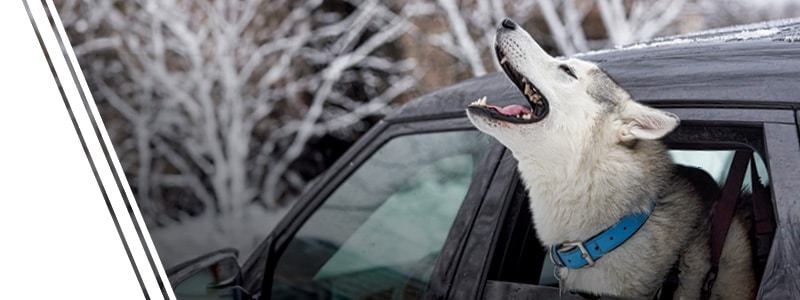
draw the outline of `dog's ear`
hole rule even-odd
[[[648,107],[632,101],[627,101],[622,113],[622,125],[619,129],[618,136],[622,142],[627,142],[636,139],[653,140],[661,138],[676,128],[680,122],[678,117],[671,113]]]

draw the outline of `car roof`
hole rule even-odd
[[[578,58],[595,62],[632,95],[635,100],[659,107],[727,107],[782,108],[787,109],[800,107],[800,90],[797,85],[800,74],[800,18],[738,26],[658,39],[609,50],[605,50],[576,55]],[[525,102],[523,96],[501,72],[470,79],[423,96],[405,105],[387,118],[388,121],[411,118],[441,117],[445,115],[464,115],[464,108],[471,102],[486,95],[492,105],[504,105]]]

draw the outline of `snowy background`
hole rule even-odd
[[[498,70],[492,49],[495,28],[503,18],[510,17],[527,29],[553,54],[570,55],[591,50],[606,49],[662,36],[759,21],[800,16],[800,1],[716,0],[324,0],[55,0],[60,15],[146,221],[164,265],[168,267],[195,256],[224,247],[236,247],[245,259],[283,216],[304,188],[379,118],[410,99],[460,81]]]

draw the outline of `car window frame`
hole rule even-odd
[[[460,116],[447,118],[410,119],[397,121],[379,121],[368,134],[361,138],[331,167],[321,177],[292,208],[243,266],[244,274],[252,274],[244,280],[244,288],[253,294],[261,294],[261,299],[270,299],[272,276],[278,261],[289,243],[299,230],[337,188],[343,182],[377,151],[392,139],[405,135],[468,130],[476,130],[466,118]],[[482,179],[471,183],[461,207],[460,207],[433,272],[425,295],[431,295],[431,286],[443,286],[436,281],[449,277],[442,274],[447,272],[446,266],[452,262],[442,263],[442,260],[451,260],[458,247],[453,245],[458,243],[462,226],[468,225],[473,208],[470,203],[476,202],[476,198],[482,197],[482,192],[491,180]],[[483,162],[475,168],[475,174],[493,171],[494,165],[491,161],[498,151],[505,151],[502,145],[492,140]]]
[[[768,152],[775,154],[775,159],[768,160],[772,185],[773,200],[776,222],[775,233],[762,280],[759,284],[757,299],[788,299],[793,298],[796,292],[796,287],[800,285],[800,260],[794,252],[798,249],[800,241],[792,239],[798,236],[795,224],[800,223],[800,204],[797,200],[797,195],[800,195],[800,186],[796,184],[800,181],[800,143],[798,139],[798,124],[765,123],[764,126]]]
[[[670,106],[650,105],[677,115],[685,127],[704,126],[723,128],[740,127],[758,131],[761,138],[743,136],[746,142],[725,141],[704,143],[703,149],[751,149],[757,151],[765,161],[772,182],[771,197],[776,213],[777,228],[763,279],[759,284],[759,298],[780,299],[787,296],[780,293],[780,289],[771,288],[791,281],[798,282],[798,262],[792,262],[793,269],[786,271],[785,262],[774,259],[776,255],[776,243],[779,239],[778,232],[792,224],[782,220],[800,220],[800,205],[792,204],[794,195],[800,194],[800,187],[793,183],[800,179],[800,142],[798,142],[798,122],[795,117],[796,111],[785,109],[752,109],[721,107],[681,107],[674,104]],[[457,272],[460,276],[452,284],[451,299],[476,299],[484,297],[485,288],[511,288],[519,290],[534,290],[547,287],[537,285],[507,282],[489,284],[488,277],[494,252],[498,247],[498,239],[502,225],[489,228],[474,227],[468,238],[473,243],[484,243],[491,246],[482,253],[472,251],[470,256],[461,259],[474,263],[459,265]],[[514,193],[507,193],[508,198],[499,199],[505,204],[492,210],[486,209],[477,218],[483,219],[487,218],[504,219]],[[518,182],[518,175],[515,171],[513,181]],[[497,295],[498,291],[490,290],[489,295]],[[774,290],[779,291],[774,295],[767,293]],[[680,148],[691,149],[688,145]],[[680,126],[676,134],[681,134]],[[767,273],[772,269],[773,275]]]
[[[501,220],[486,212],[505,208],[510,201],[504,201],[513,193],[519,179],[516,175],[516,163],[511,156],[511,152],[499,143],[493,142],[498,146],[492,148],[487,156],[488,169],[493,169],[493,174],[482,178],[478,185],[472,186],[469,195],[474,197],[466,199],[455,221],[442,252],[442,256],[447,258],[438,260],[433,273],[436,278],[432,278],[427,290],[427,298],[468,299],[463,296],[468,295],[473,286],[456,286],[456,282],[463,282],[463,277],[472,275],[464,272],[465,266],[469,269],[478,268],[489,265],[491,255],[480,259],[474,259],[493,247],[483,241],[472,238],[472,234],[477,231],[499,227]],[[507,178],[512,180],[495,180]]]

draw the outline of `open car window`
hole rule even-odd
[[[720,186],[724,185],[727,178],[733,157],[736,151],[732,150],[680,150],[675,149],[669,150],[669,154],[675,164],[691,167],[699,168],[709,174],[716,182]],[[554,275],[554,265],[550,259],[544,259],[539,281],[540,285],[556,286],[558,282]],[[768,186],[770,181],[763,159],[758,153],[754,153],[756,166],[758,168],[757,173],[760,177],[761,182],[764,186]],[[753,190],[750,184],[750,166],[748,165],[746,173],[744,177],[742,188],[744,193],[749,193]]]
[[[373,297],[382,298],[401,294],[405,298],[417,298],[422,295],[451,226],[469,188],[475,171],[488,148],[490,141],[475,131],[451,131],[400,136],[389,141],[377,151],[332,193],[297,232],[278,261],[274,272],[271,299],[360,299]]]
[[[700,168],[710,175],[720,186],[724,184],[729,172],[729,170],[735,151],[733,150],[670,150],[669,153],[674,163],[686,166],[690,166]],[[768,186],[770,182],[769,176],[764,161],[758,153],[754,153],[757,170],[757,174],[759,174],[762,184]],[[750,177],[750,167],[748,166],[745,176],[745,183],[743,186],[744,192],[751,192],[751,187],[749,183]]]
[[[774,185],[781,185],[781,177],[772,178],[776,161],[769,161],[769,153],[765,146],[768,142],[764,127],[755,126],[730,126],[704,123],[692,124],[687,122],[664,140],[670,149],[669,153],[674,163],[688,167],[698,168],[708,174],[720,186],[725,184],[735,152],[742,150],[748,151],[753,150],[755,164],[760,182],[768,189],[767,198],[777,197],[768,190],[774,191]],[[497,231],[494,251],[486,279],[486,293],[506,292],[520,288],[519,284],[543,287],[557,287],[558,283],[553,275],[554,267],[544,248],[539,242],[532,224],[527,190],[519,182],[507,207],[500,212],[502,227]],[[769,239],[763,240],[752,231],[753,246],[754,260],[754,266],[759,256],[765,259],[770,250]],[[749,163],[743,179],[742,189],[744,193],[751,193],[751,169]],[[757,279],[762,275],[766,277],[769,270],[763,272],[757,271]],[[774,204],[776,199],[767,199]],[[771,151],[777,151],[775,146]]]

